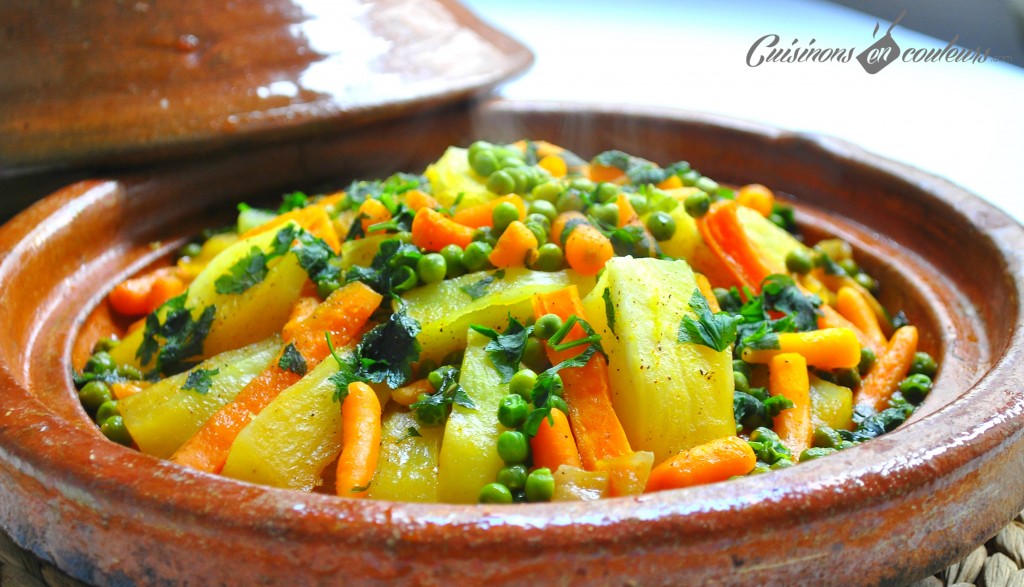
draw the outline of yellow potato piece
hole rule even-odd
[[[368,492],[369,498],[397,501],[420,502],[437,502],[438,473],[438,461],[444,430],[443,426],[426,426],[419,423],[411,412],[396,407],[386,411],[383,417],[381,443],[377,470]],[[410,436],[409,429],[415,429],[420,436]]]
[[[441,205],[447,208],[452,206],[459,200],[459,207],[467,207],[487,202],[496,197],[485,185],[486,178],[482,178],[472,171],[468,161],[468,150],[456,147],[449,147],[439,160],[429,166],[425,171],[425,175],[430,182],[433,195]]]
[[[813,427],[827,426],[837,430],[847,430],[852,429],[852,420],[853,410],[852,391],[848,388],[821,379],[811,374],[809,378],[810,384],[811,417]]]

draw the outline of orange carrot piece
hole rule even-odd
[[[774,420],[774,430],[796,458],[811,445],[812,431],[809,391],[809,381],[807,363],[803,356],[795,353],[784,353],[774,356],[769,363],[769,390],[772,397],[781,395],[793,402],[794,407],[783,410]]]
[[[626,177],[624,172],[617,167],[600,165],[591,163],[588,170],[589,178],[596,183],[606,182],[615,183],[625,183]]]
[[[261,225],[251,229],[239,237],[243,239],[272,230],[290,221],[294,221],[300,226],[315,236],[323,240],[334,252],[340,252],[341,244],[331,220],[324,206],[318,205],[313,205],[302,208],[295,209],[274,218]]]
[[[596,275],[614,255],[614,250],[610,240],[596,228],[591,225],[581,225],[571,232],[565,244],[565,258],[570,267],[582,275]]]
[[[555,178],[562,178],[567,174],[568,170],[567,163],[559,156],[554,154],[550,154],[542,157],[538,162],[538,165],[546,170]]]
[[[338,496],[350,498],[365,497],[377,467],[382,430],[381,421],[381,406],[375,392],[366,383],[354,382],[348,386],[348,394],[341,405],[343,431],[342,450],[337,464],[336,487]]]
[[[429,251],[438,252],[447,245],[454,244],[464,249],[472,240],[474,232],[473,228],[460,224],[430,208],[422,208],[417,213],[411,226],[412,238],[412,243],[419,247]]]
[[[745,276],[751,283],[752,291],[759,294],[761,282],[772,273],[779,273],[784,271],[774,271],[767,267],[764,258],[747,236],[745,229],[739,220],[736,202],[724,200],[715,205],[714,210],[706,216],[710,222],[722,248],[742,270]]]
[[[620,192],[616,199],[616,204],[618,208],[618,227],[623,227],[636,221],[639,220],[639,216],[636,212],[626,193]]]
[[[713,440],[701,445],[685,450],[655,466],[652,471],[647,483],[646,491],[650,492],[701,485],[726,480],[733,476],[748,474],[755,466],[757,461],[754,452],[746,441],[736,436],[731,436]]]
[[[367,198],[359,207],[359,213],[361,220],[361,224],[364,234],[369,235],[382,233],[382,230],[371,231],[370,227],[375,224],[389,221],[392,217],[391,213],[388,209],[381,201],[371,198]]]
[[[551,416],[553,423],[549,423],[547,417],[542,421],[537,433],[530,441],[534,465],[538,467],[546,467],[553,471],[557,471],[560,466],[566,465],[578,468],[583,467],[579,452],[567,416],[558,409],[552,409]]]
[[[896,390],[900,381],[906,377],[917,349],[919,336],[917,328],[913,326],[904,326],[895,332],[884,353],[879,356],[874,365],[864,378],[854,397],[854,405],[870,407],[880,412],[887,407],[889,399]]]
[[[773,192],[766,187],[760,184],[751,184],[741,187],[738,191],[736,197],[736,201],[738,205],[744,206],[755,210],[765,217],[770,216],[773,210],[775,200]]]
[[[404,192],[403,197],[405,205],[414,211],[418,211],[423,208],[438,209],[441,205],[434,197],[418,189],[414,189]]]
[[[418,401],[418,395],[423,394],[431,395],[436,392],[433,387],[426,378],[424,378],[410,383],[405,386],[394,389],[391,393],[391,399],[397,403],[404,406],[409,406]]]
[[[562,239],[563,233],[568,226],[578,226],[584,224],[589,224],[589,221],[585,215],[577,211],[567,211],[556,216],[551,226],[550,241],[564,248],[564,243]]]
[[[570,424],[585,468],[593,470],[597,462],[633,453],[619,420],[611,404],[607,362],[602,354],[596,353],[584,367],[565,368],[559,372],[564,384],[564,397],[569,409]],[[566,320],[572,315],[585,320],[585,315],[577,289],[575,285],[560,290],[534,295],[533,300],[534,315],[538,318],[550,312]],[[558,351],[545,344],[548,357],[553,365],[577,355],[583,351],[583,346]],[[561,342],[570,342],[587,336],[578,323]]]
[[[510,194],[493,199],[485,203],[460,209],[453,215],[452,220],[462,225],[473,228],[488,227],[493,227],[493,211],[499,205],[506,202],[512,203],[519,210],[519,221],[525,221],[527,210],[525,203],[519,195]]]
[[[538,241],[535,235],[526,225],[519,221],[514,221],[506,229],[498,239],[489,258],[490,262],[497,268],[520,267],[531,264],[537,255]]]
[[[124,381],[122,382],[114,382],[110,384],[110,387],[113,397],[118,400],[124,399],[140,392],[150,385],[150,382],[140,381]]]
[[[278,366],[279,357],[247,384],[232,401],[226,404],[207,421],[200,430],[172,455],[171,461],[204,471],[218,473],[223,468],[232,444],[240,431],[285,389],[298,381],[302,376]],[[352,341],[381,302],[382,296],[360,282],[353,282],[336,291],[307,316],[304,302],[298,302],[302,307],[293,311],[292,318],[283,330],[287,342],[292,342],[306,361],[308,369],[312,369],[329,355],[325,332],[331,332],[332,342],[340,346]]]
[[[115,286],[108,296],[108,300],[111,306],[117,313],[127,316],[139,316],[149,314],[165,301],[181,293],[185,289],[184,281],[180,278],[178,266],[169,266],[155,269],[139,276],[128,279]],[[172,295],[164,296],[175,291]]]
[[[705,297],[712,312],[716,313],[722,310],[714,293],[711,283],[706,276],[700,273],[695,273],[694,275],[698,288],[704,297]]]
[[[882,332],[881,327],[875,314],[868,302],[859,291],[851,287],[845,286],[839,289],[836,298],[836,308],[838,312],[852,323],[872,341],[871,348],[877,353],[884,349],[887,344],[886,338]]]
[[[778,337],[779,349],[769,350],[761,350],[743,349],[742,360],[752,363],[768,363],[778,355],[786,353],[796,353],[802,355],[808,364],[823,369],[852,368],[860,363],[860,343],[853,331],[846,328],[829,328],[815,331],[779,333]]]
[[[667,178],[661,182],[657,184],[657,188],[665,190],[676,189],[683,187],[682,181],[678,175],[672,175]]]

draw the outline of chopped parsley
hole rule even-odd
[[[180,389],[187,391],[194,391],[200,394],[207,394],[213,382],[213,376],[219,375],[219,369],[195,369],[188,374],[185,382]]]
[[[615,319],[616,319],[614,303],[612,302],[610,290],[609,288],[605,288],[602,294],[602,298],[605,305],[605,309],[606,319],[609,329],[613,334],[617,335],[615,328]]]
[[[394,297],[403,292],[417,285],[417,278],[414,268],[422,254],[417,246],[396,239],[387,239],[382,242],[369,268],[357,265],[351,267],[346,275],[346,282],[361,281],[382,295]]]
[[[765,388],[751,388],[749,392],[735,391],[733,406],[738,429],[754,429],[760,427],[773,427],[773,419],[784,409],[792,408],[795,404],[783,395],[769,396]]]
[[[338,365],[338,372],[331,375],[328,379],[335,387],[335,391],[333,395],[333,401],[342,402],[347,397],[349,385],[354,382],[365,382],[365,379],[359,376],[356,372],[358,367],[358,362],[354,353],[348,352],[342,355],[335,348],[331,340],[329,332],[325,332],[326,339],[330,353]]]
[[[468,295],[474,301],[482,297],[488,293],[488,289],[494,282],[503,278],[505,274],[504,270],[499,270],[494,273],[484,277],[474,283],[462,286],[459,289]]]
[[[468,409],[476,409],[475,405],[464,388],[458,382],[460,371],[455,368],[449,368],[444,371],[438,391],[412,404],[410,408],[419,422],[425,425],[440,425],[446,421],[452,405],[458,405]]]
[[[293,210],[302,208],[306,206],[308,202],[308,197],[304,192],[297,191],[283,196],[283,201],[278,210],[278,214],[283,214]]]
[[[306,375],[308,367],[305,359],[295,346],[294,343],[287,343],[278,362],[278,367],[285,371],[289,371],[298,375],[301,377]]]
[[[216,292],[220,294],[241,294],[262,281],[268,275],[267,257],[259,247],[253,246],[248,254],[240,259],[230,267],[228,273],[218,277],[215,282]]]
[[[357,347],[358,369],[357,374],[374,383],[385,383],[392,389],[402,386],[410,380],[412,373],[412,364],[419,359],[420,346],[416,338],[421,328],[419,322],[407,314],[406,309],[402,308],[390,315],[387,321],[375,327],[367,333]]]
[[[707,301],[699,290],[695,288],[688,305],[697,315],[697,320],[687,315],[683,318],[680,324],[678,334],[678,342],[703,345],[718,351],[723,351],[737,339],[737,323],[742,319],[725,312],[712,313]]]
[[[340,267],[335,263],[339,258],[325,241],[304,230],[297,235],[298,244],[290,249],[296,254],[299,264],[307,273],[311,281],[319,285],[325,282],[332,282],[340,280]]]
[[[142,340],[136,354],[142,365],[146,365],[156,358],[154,372],[168,376],[184,371],[195,365],[185,360],[202,354],[204,340],[208,334],[216,313],[216,306],[208,306],[201,311],[198,317],[193,317],[192,311],[184,307],[186,294],[182,294],[165,302],[160,308],[146,317]],[[162,324],[158,316],[162,309],[166,312]]]
[[[533,326],[525,326],[509,314],[509,323],[504,333],[499,333],[492,329],[477,325],[471,325],[472,329],[490,339],[485,350],[496,370],[500,374],[502,383],[508,383],[518,370],[524,354],[527,341],[533,330]]]

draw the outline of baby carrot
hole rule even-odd
[[[794,403],[794,407],[783,410],[774,420],[774,430],[786,446],[795,456],[811,446],[812,431],[809,392],[809,380],[806,361],[803,356],[795,353],[784,353],[774,356],[769,363],[769,391],[772,396],[782,395]]]
[[[871,347],[877,354],[884,349],[887,343],[886,338],[882,332],[878,319],[868,302],[859,291],[851,287],[843,286],[839,290],[836,297],[836,308],[838,312],[852,323],[871,340]]]
[[[874,365],[864,378],[854,397],[855,405],[870,407],[880,412],[887,407],[889,399],[895,391],[900,381],[907,375],[917,349],[919,335],[916,326],[904,326],[895,332],[884,353],[879,356]]]
[[[566,415],[558,409],[552,409],[551,414],[552,424],[545,418],[538,429],[537,434],[530,440],[533,462],[536,467],[546,467],[556,472],[560,466],[567,465],[578,468],[583,467],[573,434]]]
[[[354,382],[348,386],[348,394],[342,404],[342,449],[337,465],[336,488],[339,497],[366,497],[369,486],[377,467],[382,432],[381,419],[381,407],[375,392],[366,383]]]
[[[439,251],[447,245],[454,244],[464,249],[473,239],[474,229],[460,224],[430,208],[421,208],[415,216],[411,227],[412,237],[412,243],[421,248],[435,252]]]
[[[521,267],[532,262],[537,253],[538,243],[536,236],[526,225],[519,221],[513,221],[500,236],[489,257],[490,262],[497,268],[516,267]]]
[[[752,363],[767,363],[775,356],[784,353],[796,353],[802,355],[808,364],[823,369],[852,368],[859,364],[861,346],[854,332],[847,328],[830,328],[826,329],[803,332],[779,333],[778,338],[778,350],[761,350],[743,349],[742,360]]]
[[[588,224],[580,224],[569,236],[565,244],[565,258],[570,267],[582,275],[595,275],[603,268],[605,264],[614,254],[614,250],[610,240],[596,228]]]
[[[749,473],[756,464],[756,456],[747,442],[738,437],[731,436],[713,440],[681,452],[654,467],[647,482],[646,491],[649,492],[700,485],[726,480],[735,475],[743,475]]]

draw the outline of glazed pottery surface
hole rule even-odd
[[[328,132],[406,114],[413,111],[489,91],[496,84],[524,71],[533,61],[527,48],[486,24],[454,0],[278,0],[223,2],[184,0],[167,3],[138,0],[127,2],[38,2],[34,0],[11,0],[0,3],[0,70],[5,74],[0,100],[0,168],[130,164]]]
[[[100,584],[278,585],[401,582],[424,584],[513,583],[840,585],[900,584],[934,573],[995,533],[1024,507],[1024,333],[1021,295],[1024,230],[1004,214],[946,181],[862,152],[846,143],[703,115],[652,110],[495,102],[469,109],[449,107],[332,136],[269,146],[128,177],[75,183],[38,203],[0,229],[0,525],[18,543],[78,578]],[[923,330],[922,347],[937,356],[942,366],[934,391],[909,423],[878,440],[790,469],[720,484],[589,503],[460,506],[348,500],[261,487],[188,470],[107,442],[77,404],[69,374],[72,349],[83,321],[112,285],[163,254],[184,236],[229,217],[235,201],[276,197],[286,191],[423,168],[450,144],[466,145],[475,137],[507,141],[525,136],[560,143],[586,157],[614,147],[663,163],[684,159],[718,181],[741,184],[755,181],[792,195],[809,238],[835,233],[854,243],[858,261],[883,282],[883,304],[904,311]]]

